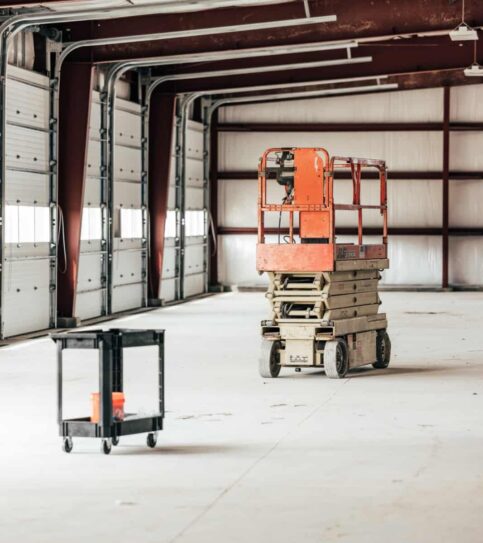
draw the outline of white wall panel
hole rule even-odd
[[[481,151],[483,148],[483,132],[456,132],[452,131],[450,139],[450,169],[456,171],[479,171],[483,170],[483,154]]]
[[[480,180],[465,180],[463,181],[455,181],[450,183],[450,192],[449,197],[450,205],[449,222],[451,226],[458,227],[483,227],[483,214],[482,210],[483,196],[483,182]]]
[[[409,285],[439,286],[441,282],[441,239],[437,236],[392,236],[388,247],[390,262],[390,269],[384,272],[382,284],[390,285],[402,284]],[[220,282],[225,285],[256,286],[263,286],[267,284],[266,275],[260,276],[256,270],[256,250],[257,238],[253,235],[226,235],[218,237],[218,262]],[[339,236],[337,242],[342,243],[349,242],[349,237]],[[376,242],[375,238],[365,237],[367,243]],[[275,242],[274,236],[268,236],[267,241]]]
[[[452,121],[458,121],[462,122],[467,121],[472,122],[479,121],[483,121],[483,87],[482,83],[477,85],[459,86],[451,87],[450,104],[450,117]]]
[[[300,123],[323,122],[405,122],[415,121],[419,122],[442,121],[443,89],[424,89],[422,90],[402,91],[386,93],[376,93],[354,96],[329,97],[307,100],[295,100],[287,102],[280,101],[269,104],[255,104],[220,107],[220,122],[295,122]]]
[[[437,227],[441,225],[442,207],[442,196],[441,183],[433,180],[388,180],[389,226],[406,227],[417,225],[423,227]],[[257,210],[258,184],[256,180],[218,180],[218,209],[219,225],[227,227],[257,227]],[[379,183],[375,180],[368,180],[362,183],[362,201],[366,204],[379,204]],[[351,203],[352,193],[352,185],[350,180],[335,180],[335,197],[337,203]],[[268,200],[273,203],[280,203],[285,193],[284,189],[275,182],[268,182]],[[341,226],[353,226],[357,224],[356,212],[340,212],[336,214],[336,225]],[[369,210],[364,212],[364,225],[368,227],[382,225],[382,220],[378,211]],[[265,223],[267,227],[278,227],[279,213],[265,213]],[[288,226],[288,214],[283,213],[281,226]],[[297,226],[297,219],[293,222]],[[477,207],[477,199],[474,206]]]
[[[451,284],[462,285],[472,285],[483,286],[483,237],[470,237],[466,238],[460,237],[451,237],[449,245],[449,280]]]
[[[354,156],[386,160],[389,169],[404,171],[410,169],[415,171],[440,170],[442,161],[442,135],[438,132],[408,132],[352,133],[235,133],[230,132],[221,134],[219,144],[219,171],[248,170],[256,171],[259,158],[267,147],[310,147],[319,146],[327,148],[331,155]]]

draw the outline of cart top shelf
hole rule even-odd
[[[70,348],[73,349],[98,349],[101,344],[109,346],[114,346],[123,348],[128,347],[155,346],[160,345],[163,341],[165,331],[161,329],[157,330],[129,329],[122,329],[118,329],[78,331],[50,334],[51,339],[58,344],[60,343],[62,349]]]

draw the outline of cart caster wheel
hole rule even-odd
[[[119,436],[114,436],[113,438],[112,436],[111,442],[112,440],[112,445],[114,446],[118,446],[118,445],[120,441],[120,440]]]
[[[156,446],[157,440],[157,434],[155,433],[149,433],[147,436],[147,446],[151,448],[153,448]]]
[[[281,368],[280,361],[280,351],[282,346],[280,341],[263,341],[262,343],[259,364],[259,372],[262,378],[275,378],[279,376]]]
[[[112,445],[111,441],[107,439],[103,439],[101,445],[101,452],[102,452],[107,455],[110,454],[110,453],[112,449]]]
[[[325,343],[323,355],[324,369],[327,377],[334,379],[339,379],[345,376],[349,368],[348,348],[345,340],[341,338],[338,338]]]
[[[70,453],[73,449],[73,441],[71,437],[70,436],[65,438],[64,439],[62,445],[62,450],[67,453]]]
[[[391,348],[391,344],[389,336],[386,330],[381,330],[377,332],[376,343],[376,362],[372,364],[374,368],[379,369],[384,369],[388,367],[390,362]]]

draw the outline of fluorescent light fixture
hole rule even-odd
[[[455,29],[450,32],[449,35],[452,41],[473,41],[478,40],[478,35],[475,29],[471,28],[467,24],[463,22]]]
[[[464,71],[465,76],[472,77],[483,77],[483,67],[477,63],[473,63],[470,67],[466,68]]]

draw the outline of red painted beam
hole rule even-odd
[[[394,171],[388,170],[388,180],[434,180],[441,181],[443,178],[443,171]],[[220,171],[217,175],[218,180],[256,180],[258,176],[257,170],[251,171]],[[483,180],[483,172],[468,172],[454,171],[449,173],[449,181],[466,180]],[[341,172],[336,172],[336,179],[351,179],[351,172]],[[379,179],[377,172],[368,171],[364,173],[364,179]]]
[[[217,125],[220,132],[295,132],[377,132],[386,131],[395,132],[402,131],[406,132],[411,131],[441,131],[443,128],[443,123],[437,122],[389,122],[345,123],[274,123],[267,122],[263,123],[225,123]],[[459,122],[459,123],[449,123],[449,131],[483,131],[483,123],[479,122]]]
[[[149,145],[148,180],[150,231],[150,252],[148,268],[148,281],[149,299],[154,300],[159,300],[162,277],[165,227],[168,199],[172,141],[172,137],[176,99],[175,95],[164,95],[158,92],[154,92],[151,98],[149,113]]]
[[[449,193],[449,181],[450,131],[451,127],[450,122],[450,87],[444,87],[443,110],[443,157],[442,198],[442,287],[447,289],[449,282]]]
[[[442,228],[436,227],[389,227],[388,231],[389,235],[398,236],[419,236],[423,235],[430,236],[442,236]],[[257,235],[257,227],[218,227],[218,235]],[[470,236],[483,237],[483,228],[465,228],[457,227],[448,229],[449,236],[462,236],[460,237]],[[357,228],[343,227],[339,227],[335,229],[337,235],[357,235]],[[363,232],[365,236],[374,235],[382,235],[382,228],[372,227],[366,227]],[[279,231],[278,228],[266,228],[265,233],[271,235],[277,235]],[[289,233],[288,228],[280,228],[281,235],[286,235]],[[294,233],[298,235],[298,229],[294,229]]]
[[[66,62],[62,68],[60,82],[59,111],[58,185],[58,201],[63,221],[65,240],[65,255],[62,250],[63,245],[59,244],[58,290],[57,301],[59,317],[74,317],[80,249],[81,226],[89,130],[89,123],[93,74],[93,66],[89,64],[81,64]]]

